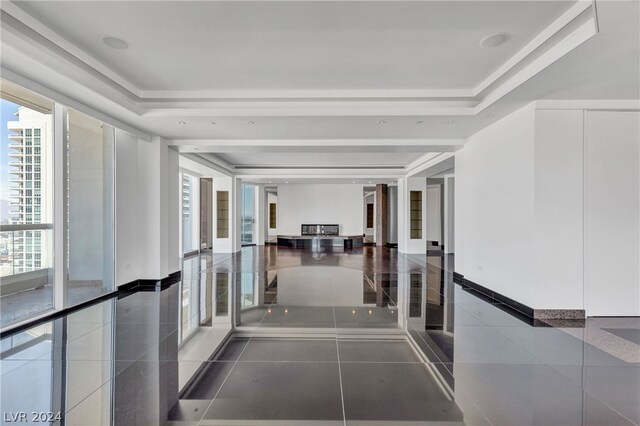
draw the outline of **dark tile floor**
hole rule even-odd
[[[578,328],[536,327],[452,281],[453,257],[398,256],[394,250],[371,248],[335,253],[313,253],[269,248],[247,247],[237,256],[206,256],[184,260],[183,281],[162,291],[133,293],[109,300],[0,340],[0,402],[3,424],[10,424],[11,416],[23,412],[59,413],[63,420],[52,424],[79,425],[317,424],[392,425],[412,424],[469,425],[640,425],[640,318],[591,318]]]

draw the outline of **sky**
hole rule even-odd
[[[8,180],[9,176],[8,171],[8,163],[9,159],[8,154],[9,132],[7,128],[7,122],[16,120],[15,114],[20,106],[4,99],[0,99],[0,185],[0,219],[6,219],[8,216],[8,198],[9,193],[8,186]]]

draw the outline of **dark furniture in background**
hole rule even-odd
[[[339,236],[339,225],[333,224],[301,224],[301,236]]]

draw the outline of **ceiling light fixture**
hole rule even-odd
[[[451,120],[448,120],[444,121],[444,124],[451,124],[454,122]]]
[[[179,121],[178,124],[181,125],[186,125],[186,122],[183,121]]]
[[[420,124],[419,125],[424,123],[424,121],[422,120],[418,121],[417,120],[416,124]]]
[[[387,122],[383,120],[379,120],[378,119],[377,124],[381,125],[386,123]]]
[[[253,121],[248,121],[247,124],[249,125],[253,125],[256,123]]]
[[[287,184],[290,182],[286,181],[284,182]]]
[[[483,48],[494,48],[499,46],[505,43],[509,39],[509,34],[505,33],[497,33],[488,36],[482,39],[479,44]]]
[[[124,50],[128,48],[129,46],[127,42],[119,38],[111,36],[107,36],[102,39],[105,44],[114,49],[120,50]]]
[[[216,125],[216,122],[212,121],[211,120],[210,125]]]

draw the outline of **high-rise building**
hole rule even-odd
[[[47,187],[46,177],[49,172],[52,156],[50,136],[52,123],[50,114],[43,113],[22,106],[16,113],[18,120],[8,122],[9,138],[9,188],[10,192],[9,219],[11,224],[21,225],[50,223],[52,215],[49,206],[50,191]],[[13,250],[13,274],[37,270],[48,266],[50,255],[47,251],[47,230],[24,230],[15,232],[12,240]]]

